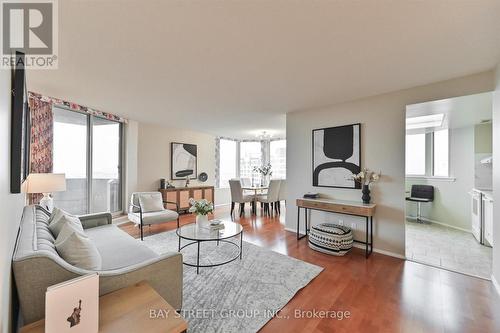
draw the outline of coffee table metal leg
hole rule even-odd
[[[198,249],[197,250],[197,274],[199,274],[199,266],[200,250],[200,243],[202,242],[198,241],[197,244]]]
[[[181,238],[182,237],[178,236],[179,240],[178,241],[178,252],[180,252],[181,248]]]
[[[243,234],[243,230],[240,235],[240,261],[242,258],[242,250]]]

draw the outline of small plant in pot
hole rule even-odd
[[[371,199],[370,194],[370,185],[378,181],[381,176],[381,172],[376,173],[364,167],[361,172],[357,174],[353,174],[352,177],[353,180],[358,183],[362,186],[362,199],[364,204],[369,204]]]
[[[198,227],[207,226],[209,225],[208,216],[209,213],[213,213],[214,209],[213,203],[205,199],[197,200],[190,198],[188,203],[192,206],[189,208],[189,212],[196,214],[196,223]]]

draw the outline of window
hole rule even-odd
[[[272,177],[275,178],[286,179],[286,140],[276,140],[270,142],[270,163],[272,167],[272,171],[273,173]]]
[[[54,107],[53,156],[53,173],[66,173],[66,191],[54,193],[55,205],[73,214],[82,214],[106,211],[114,213],[121,210],[121,162],[122,158],[121,145],[121,137],[122,125],[117,122],[61,108]]]
[[[406,134],[406,175],[411,176],[442,177],[449,177],[449,130],[446,129],[428,133],[412,134]]]
[[[426,167],[426,148],[426,137],[425,133],[421,134],[406,135],[406,175],[425,175]]]
[[[240,170],[239,178],[245,178],[250,179],[253,185],[260,182],[260,178],[258,174],[252,170],[254,169],[252,168],[262,166],[263,162],[262,155],[261,141],[252,141],[250,142],[240,142]]]
[[[433,137],[433,175],[441,177],[449,177],[449,138],[448,131],[446,128],[445,130],[435,131]]]
[[[65,173],[66,179],[66,191],[53,193],[55,205],[60,208],[73,214],[84,214],[88,213],[87,206],[87,199],[88,185],[87,174],[88,128],[87,115],[58,108],[53,108],[53,117],[54,121],[53,134],[53,173]]]
[[[218,162],[219,164],[216,176],[219,188],[229,188],[229,179],[238,178],[245,182],[248,187],[254,184],[260,184],[261,180],[260,174],[253,171],[254,167],[259,167],[269,162],[272,167],[272,178],[277,178],[286,179],[286,140],[260,141],[242,141],[219,138]]]
[[[237,178],[237,141],[230,140],[224,139],[220,139],[220,143],[219,152],[220,155],[219,160],[219,188],[229,188],[229,180],[233,178]]]

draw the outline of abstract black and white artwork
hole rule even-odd
[[[334,187],[360,189],[360,185],[352,180],[351,175],[361,172],[361,124],[354,124],[349,125],[319,129],[312,130],[313,150],[313,186],[324,187]]]
[[[197,146],[193,144],[188,144],[171,142],[171,179],[173,180],[186,179],[186,177],[193,179],[197,178]]]

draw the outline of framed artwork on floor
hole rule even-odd
[[[330,187],[360,189],[360,184],[351,179],[351,175],[361,172],[361,124],[355,124],[340,126],[312,130],[312,154],[313,186],[322,187]]]
[[[181,143],[171,142],[171,180],[177,180],[186,179],[187,176],[191,179],[197,179],[197,145]]]

